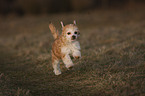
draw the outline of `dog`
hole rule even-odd
[[[81,58],[81,52],[80,52],[81,50],[80,45],[78,41],[78,37],[80,36],[80,32],[77,26],[76,27],[76,22],[74,19],[73,24],[69,24],[64,26],[63,22],[62,21],[60,22],[62,27],[62,32],[59,36],[58,29],[57,31],[55,27],[51,22],[49,25],[50,30],[54,38],[55,39],[53,44],[52,45],[51,56],[52,54],[52,64],[54,71],[55,75],[59,75],[61,74],[60,65],[60,60],[62,60],[65,65],[65,66],[69,71],[72,67],[73,68],[74,65],[70,57],[71,54],[74,58],[78,59]]]

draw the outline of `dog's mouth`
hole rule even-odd
[[[71,41],[75,41],[77,39],[71,39]]]
[[[72,41],[75,41],[77,39],[76,36],[73,35],[71,38]]]

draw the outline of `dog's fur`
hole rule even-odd
[[[60,66],[59,62],[61,58],[62,60],[63,61],[65,65],[68,70],[74,66],[74,65],[70,57],[71,54],[74,58],[80,59],[81,55],[80,49],[81,50],[79,42],[77,40],[80,35],[80,33],[77,26],[76,25],[76,21],[74,21],[73,24],[69,24],[65,26],[64,27],[63,22],[61,22],[62,28],[62,33],[59,37],[59,33],[58,32],[52,23],[48,25],[50,26],[49,27],[51,31],[51,33],[52,33],[55,40],[52,46],[52,52],[51,50],[52,58],[52,64],[54,71],[55,75],[60,75],[61,73]]]

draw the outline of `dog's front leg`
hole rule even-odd
[[[68,70],[72,68],[74,65],[69,55],[70,54],[66,54],[62,59],[65,65]]]
[[[81,52],[78,50],[74,50],[72,55],[73,55],[74,58],[77,59],[81,58]]]

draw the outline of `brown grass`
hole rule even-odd
[[[86,95],[93,96],[123,96],[134,95],[141,96],[145,95],[145,27],[145,23],[144,19],[145,15],[143,11],[93,11],[93,12],[78,14],[74,13],[64,14],[57,14],[46,16],[33,17],[13,18],[1,18],[0,27],[0,93],[1,96],[55,96],[69,96],[67,95],[78,96]],[[66,24],[71,23],[75,18],[81,31],[80,41],[82,49],[82,59],[79,61],[74,61],[76,65],[71,71],[67,71],[63,64],[61,64],[62,72],[63,74],[59,76],[55,76],[52,70],[50,49],[51,51],[51,45],[53,41],[53,37],[48,28],[49,21],[52,21],[60,31],[60,26],[59,21],[63,20]]]

